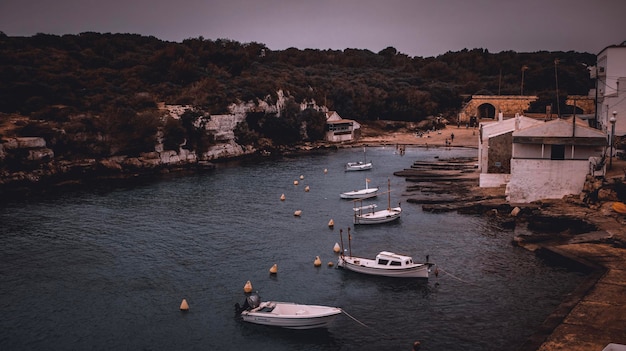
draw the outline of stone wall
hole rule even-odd
[[[589,170],[589,161],[572,160],[568,161],[563,160],[557,161],[536,159],[532,160],[524,159],[513,159],[511,162],[511,172],[512,176],[506,188],[507,201],[514,203],[527,203],[542,199],[560,199],[566,195],[579,194],[583,189],[586,176]]]

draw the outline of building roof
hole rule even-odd
[[[516,129],[516,118],[518,118],[519,122],[517,125],[517,129],[523,129],[539,124],[543,124],[543,122],[539,120],[533,118],[522,116],[518,116],[518,117],[507,119],[500,121],[491,122],[487,123],[481,123],[481,136],[482,140],[485,140],[517,130]]]
[[[567,144],[606,145],[607,137],[605,133],[599,130],[589,127],[581,121],[577,119],[575,124],[571,119],[556,119],[524,129],[513,132],[513,143],[520,143]]]
[[[354,120],[346,119],[342,119],[338,120],[332,120],[327,121],[327,124],[341,124],[348,123],[352,123],[356,122]]]

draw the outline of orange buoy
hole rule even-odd
[[[332,219],[330,219],[328,223],[328,226],[331,228],[335,227],[334,226],[334,220]]]
[[[295,184],[293,185],[297,185],[300,183],[296,180],[295,179],[293,183]]]
[[[294,212],[294,216],[301,216],[302,210],[297,210]]]
[[[314,266],[317,267],[321,266],[321,260],[319,256],[316,256],[316,259],[314,261]]]
[[[251,292],[253,288],[252,289],[252,285],[250,281],[248,280],[244,286],[244,292],[249,293]]]
[[[284,199],[286,198],[284,193],[280,196],[280,200],[282,201],[286,200]]]
[[[333,246],[333,250],[335,253],[339,253],[341,250],[341,249],[338,243],[335,243],[334,248]]]
[[[189,309],[188,303],[187,303],[186,299],[183,299],[180,306],[180,310],[183,311],[188,311]]]
[[[277,272],[277,264],[275,264],[270,268],[269,272],[272,274],[276,274]]]
[[[328,262],[328,267],[333,267],[334,265],[335,264],[331,261]]]
[[[304,190],[306,191],[304,192],[309,192],[310,189],[308,185],[307,185]]]

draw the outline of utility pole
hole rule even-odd
[[[522,76],[521,77],[521,91],[520,95],[524,95],[523,90],[524,92],[524,74],[528,67],[527,65],[523,65],[521,69]]]
[[[558,79],[558,72],[557,68],[559,61],[559,59],[555,59],[554,61],[555,69],[555,74],[556,90],[556,94],[557,114],[557,118],[560,118],[560,107],[559,98]]]

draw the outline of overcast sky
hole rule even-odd
[[[290,47],[341,50],[348,48],[367,49],[377,52],[391,45],[406,55],[427,57],[465,49],[482,48],[494,53],[509,50],[520,52],[551,51],[575,51],[596,54],[606,47],[626,41],[626,0],[358,0],[49,0],[0,0],[0,31],[10,36],[30,36],[40,33],[63,35],[90,31],[102,33],[130,33],[154,36],[163,40],[180,42],[185,39],[202,37],[214,40],[220,38],[231,39],[242,43],[255,42],[266,44],[270,50],[282,50]]]

